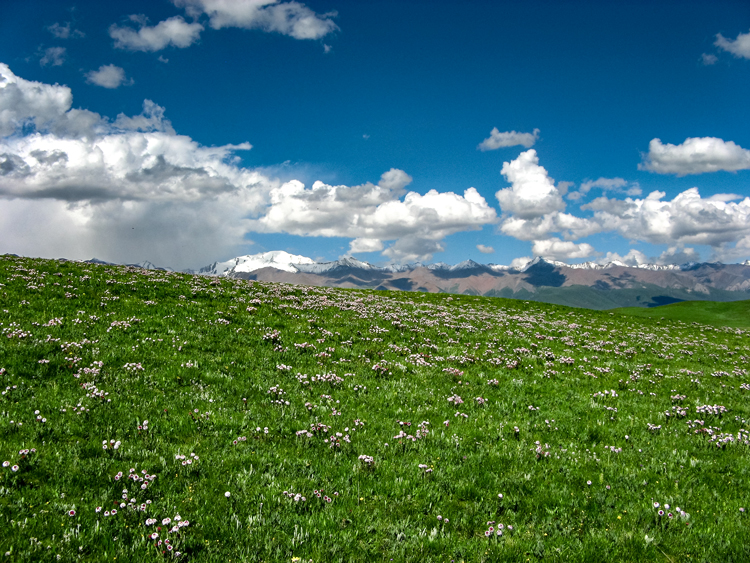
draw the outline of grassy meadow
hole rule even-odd
[[[616,309],[614,313],[646,318],[667,319],[693,323],[698,323],[717,326],[724,326],[742,328],[750,328],[750,300],[730,302],[688,301],[650,308],[638,307],[631,307]]]
[[[651,319],[496,298],[302,287],[5,255],[0,264],[0,561],[372,562],[589,561],[745,562],[750,560],[750,373],[750,340],[745,330],[657,318]]]

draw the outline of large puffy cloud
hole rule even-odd
[[[196,22],[188,23],[180,16],[171,17],[153,26],[148,26],[145,16],[136,15],[129,18],[138,25],[138,30],[128,26],[120,26],[113,24],[109,29],[109,36],[115,40],[114,47],[121,49],[136,51],[156,52],[170,46],[185,48],[198,41],[204,28],[201,24]]]
[[[520,145],[529,148],[534,145],[539,136],[539,129],[534,129],[532,133],[523,133],[514,131],[506,132],[500,132],[496,127],[491,130],[490,136],[477,146],[477,150],[484,151],[495,150],[500,148]]]
[[[239,186],[255,185],[260,179],[258,174],[237,168],[224,160],[234,150],[247,148],[243,146],[203,147],[188,137],[160,132],[114,131],[110,134],[98,137],[94,140],[62,138],[49,134],[37,133],[18,138],[9,138],[0,144],[0,195],[7,197],[22,197],[27,199],[52,198],[67,201],[82,201],[130,200],[187,202],[200,200],[235,190]]]
[[[750,198],[745,198],[738,202],[732,201],[738,197],[731,194],[720,194],[707,198],[701,198],[698,188],[692,188],[679,194],[670,201],[664,201],[665,192],[653,192],[643,199],[616,200],[605,197],[598,198],[581,208],[594,211],[594,221],[601,225],[602,230],[615,231],[628,239],[668,245],[685,244],[709,245],[718,249],[750,234]]]
[[[91,111],[71,109],[72,97],[68,87],[28,81],[14,75],[6,65],[0,64],[0,244],[3,252],[78,258],[98,257],[118,261],[139,261],[144,259],[174,267],[195,266],[247,247],[248,217],[262,213],[270,190],[279,184],[259,172],[238,167],[233,159],[233,151],[250,149],[249,144],[206,147],[185,136],[176,134],[160,106],[147,100],[140,116],[119,115],[113,122]]]
[[[16,76],[5,63],[0,63],[0,136],[11,135],[16,129],[28,124],[40,128],[45,126],[57,119],[70,108],[72,101],[72,94],[69,88],[32,81],[27,81]]]
[[[382,241],[378,239],[366,238],[358,238],[351,241],[349,250],[350,254],[353,254],[367,252],[378,252],[383,250],[384,246]]]
[[[562,259],[582,258],[597,254],[593,247],[577,240],[603,232],[616,232],[630,240],[669,245],[664,254],[650,259],[660,264],[694,260],[698,253],[685,245],[710,245],[717,259],[743,256],[745,236],[750,241],[750,199],[731,194],[716,194],[707,198],[701,197],[697,188],[686,190],[670,201],[664,201],[664,192],[654,192],[643,198],[628,197],[621,199],[607,197],[606,192],[640,195],[640,187],[621,178],[602,178],[582,183],[578,193],[587,193],[594,188],[600,188],[606,194],[582,206],[581,210],[594,212],[592,217],[582,217],[566,212],[561,191],[539,163],[534,149],[521,154],[516,160],[504,163],[502,172],[513,187],[501,190],[496,194],[504,214],[499,227],[499,232],[517,239],[531,242],[534,255]],[[640,256],[615,257],[611,259],[638,261]]]
[[[718,47],[740,58],[750,59],[750,32],[744,34],[740,33],[735,40],[725,38],[722,34],[717,34],[717,38],[714,44]]]
[[[0,143],[0,196],[31,199],[52,198],[70,202],[85,200],[103,201],[114,200],[193,201],[260,182],[262,176],[227,162],[233,151],[250,149],[250,144],[204,147],[188,137],[176,135],[162,108],[146,99],[142,115],[130,117],[120,114],[113,123],[90,111],[69,109],[73,100],[68,87],[30,82],[14,75],[6,65],[0,65],[0,110],[0,124],[6,137]],[[26,135],[10,134],[34,124],[36,131]]]
[[[750,169],[750,151],[741,147],[733,142],[711,137],[702,138],[688,138],[681,145],[664,144],[657,138],[652,140],[649,144],[649,152],[643,156],[643,162],[638,165],[638,170],[645,170],[662,174],[675,174],[680,176],[720,171],[734,171]]]
[[[276,0],[172,0],[176,6],[185,8],[188,14],[197,17],[203,14],[208,14],[212,28],[217,29],[228,27],[236,27],[250,29],[258,29],[268,32],[275,32],[298,39],[318,39],[338,29],[331,18],[336,14],[318,14],[303,4],[295,1],[283,2]]]
[[[553,212],[540,217],[528,219],[512,216],[505,219],[499,229],[505,234],[521,240],[532,241],[547,239],[551,233],[559,233],[567,240],[576,240],[600,232],[602,227],[596,222],[567,213]]]
[[[555,187],[554,181],[543,167],[539,165],[537,153],[533,149],[522,153],[518,158],[510,162],[505,162],[501,172],[511,184],[511,188],[506,188],[497,192],[496,196],[505,215],[499,228],[502,233],[518,239],[532,242],[532,251],[534,255],[558,260],[588,257],[595,253],[595,249],[588,243],[574,243],[573,241],[601,231],[600,225],[587,219],[563,212],[566,206],[563,197],[569,183],[563,183],[562,189]],[[620,185],[619,180],[609,181],[601,178],[598,182],[601,187]],[[552,236],[553,232],[561,234],[565,240]],[[586,191],[592,188],[593,184]]]
[[[206,148],[187,136],[177,134],[164,114],[164,108],[146,99],[141,115],[131,116],[121,114],[112,120],[89,111],[73,109],[70,88],[28,81],[14,75],[6,65],[0,65],[0,124],[4,136],[0,140],[0,251],[36,255],[63,255],[74,258],[96,257],[117,261],[139,261],[144,259],[174,267],[196,266],[247,246],[246,236],[252,231],[281,232],[310,236],[353,238],[351,252],[381,251],[394,261],[425,259],[444,249],[443,238],[461,231],[477,229],[496,220],[496,213],[473,187],[460,194],[432,190],[423,195],[404,189],[413,179],[402,170],[392,169],[384,173],[377,184],[368,183],[358,186],[331,186],[318,181],[308,188],[296,179],[285,183],[270,178],[262,171],[239,167],[233,152],[252,148],[247,143]],[[27,218],[35,217],[41,223],[32,225]],[[57,238],[53,234],[58,228],[65,233]],[[387,249],[383,241],[394,241]]]
[[[509,213],[524,219],[539,217],[548,213],[562,210],[566,207],[559,190],[554,186],[554,182],[543,167],[538,164],[539,160],[535,150],[531,149],[520,154],[515,160],[504,163],[501,172],[512,186],[498,191],[496,196],[504,213]]]
[[[343,237],[354,238],[350,251],[368,252],[381,249],[383,241],[396,241],[382,253],[395,261],[428,260],[434,253],[445,249],[441,241],[447,236],[462,231],[479,229],[484,225],[495,221],[496,213],[474,188],[469,188],[462,196],[451,192],[440,193],[432,190],[423,195],[415,192],[405,193],[405,188],[412,179],[403,171],[392,169],[381,176],[378,184],[367,183],[359,186],[332,186],[317,181],[308,189],[301,182],[291,181],[271,190],[270,197],[271,204],[264,216],[253,222],[253,229],[263,232],[282,232],[304,236]]]
[[[249,229],[247,216],[261,212],[269,189],[276,184],[258,173],[241,169],[226,162],[234,147],[207,148],[186,137],[157,132],[114,132],[91,141],[80,139],[62,139],[49,135],[36,134],[15,142],[0,144],[0,207],[5,218],[0,221],[4,251],[29,254],[57,255],[76,258],[98,257],[116,261],[129,262],[146,260],[173,267],[194,267],[213,261],[218,256],[240,252],[246,245],[245,236]]]

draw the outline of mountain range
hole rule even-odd
[[[640,264],[632,267],[617,261],[604,264],[589,262],[573,265],[537,258],[520,267],[478,263],[470,259],[451,266],[444,263],[376,266],[350,257],[328,262],[317,262],[309,258],[280,251],[273,251],[252,255],[240,256],[224,262],[215,262],[196,271],[187,269],[186,273],[306,285],[391,290],[453,293],[513,298],[595,309],[605,309],[627,306],[649,307],[690,300],[731,301],[750,299],[750,260],[736,264],[708,263],[690,263],[679,265]],[[129,265],[147,269],[161,269],[148,261]],[[105,263],[95,259],[89,262]]]

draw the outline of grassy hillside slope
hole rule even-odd
[[[601,289],[579,285],[560,287],[539,287],[533,292],[522,290],[515,292],[508,290],[489,292],[486,296],[518,299],[590,309],[601,310],[630,307],[635,308],[653,308],[663,304],[685,301],[694,301],[698,299],[707,299],[706,295],[689,291],[684,289],[666,288],[648,284],[644,284],[638,287],[623,289]],[[747,298],[747,293],[723,291],[714,289],[707,298],[717,302],[731,302]]]
[[[695,301],[678,303],[645,309],[635,307],[615,309],[614,312],[618,314],[647,318],[666,319],[717,326],[739,327],[744,328],[750,327],[750,300],[725,303],[706,301]]]
[[[707,561],[742,562],[750,560],[748,525],[750,385],[748,332],[492,298],[306,287],[4,256],[0,262],[0,552],[9,561],[313,561],[317,563],[361,561]]]

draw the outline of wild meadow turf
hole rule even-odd
[[[418,561],[685,561],[746,562],[750,559],[748,407],[750,340],[743,330],[638,318],[504,299],[302,287],[8,256],[0,257],[0,445],[0,479],[0,561]]]
[[[661,318],[686,322],[693,322],[717,326],[725,326],[743,328],[750,328],[750,300],[730,302],[690,301],[650,308],[636,307],[623,308],[612,310],[617,314],[661,319]]]

